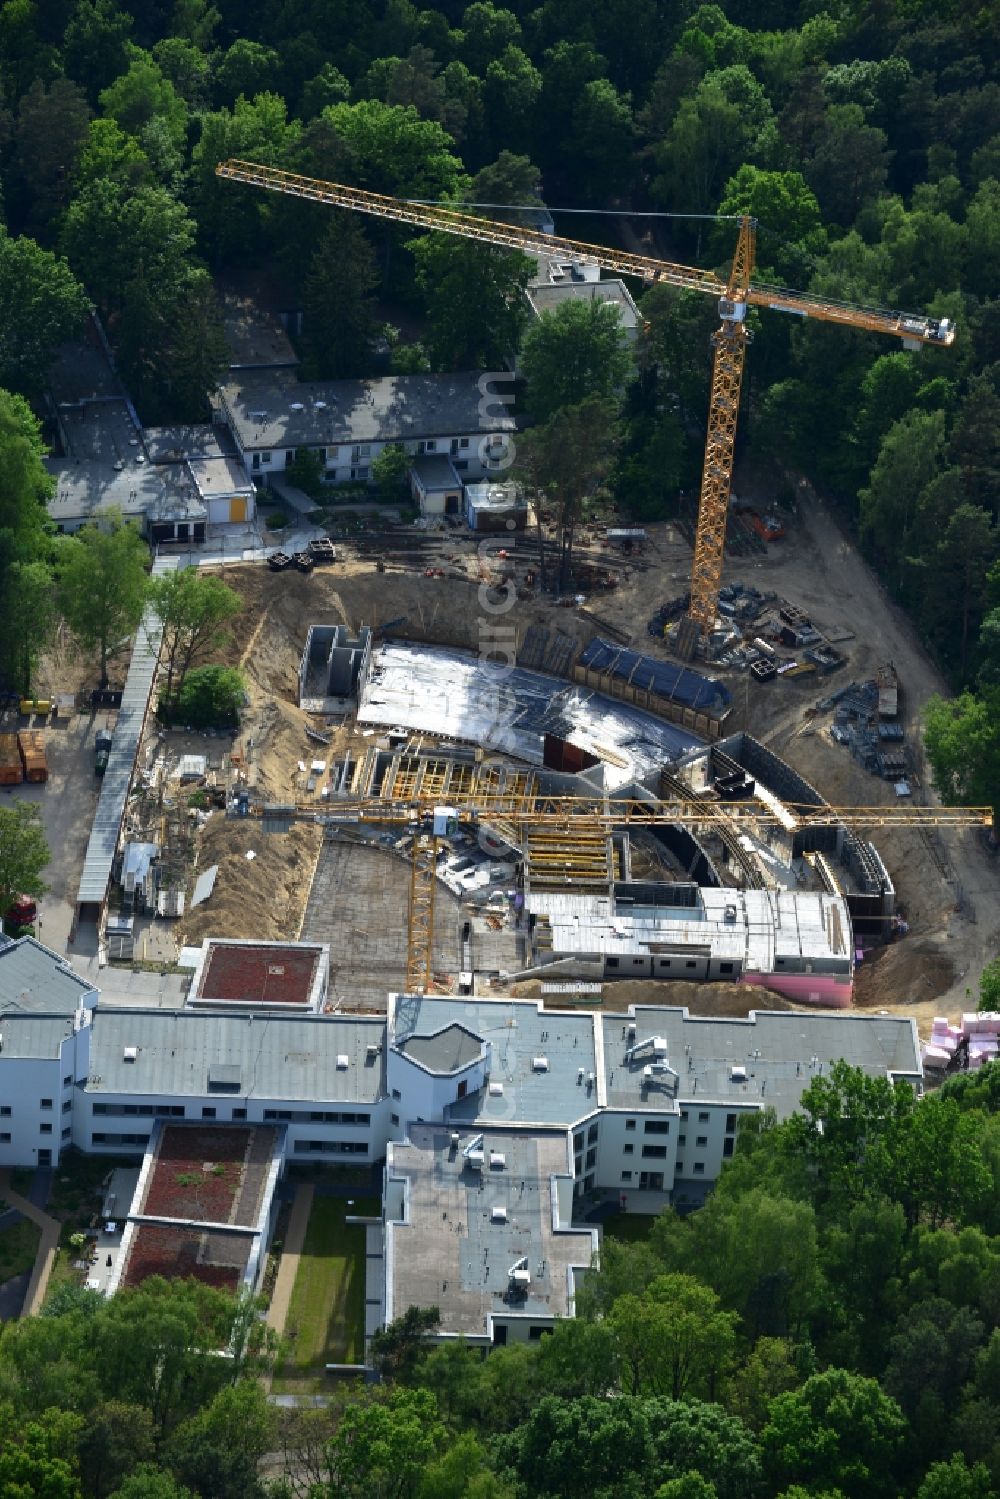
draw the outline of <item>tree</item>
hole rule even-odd
[[[957,1455],[949,1460],[935,1463],[928,1469],[916,1493],[916,1499],[993,1499],[995,1490],[987,1468],[982,1462],[969,1467],[963,1455]]]
[[[402,443],[387,444],[374,459],[371,466],[372,477],[378,487],[379,497],[384,503],[397,503],[406,496],[407,477],[411,466],[411,458]]]
[[[100,91],[125,72],[128,65],[128,39],[132,24],[132,16],[118,8],[114,0],[78,0],[74,13],[66,28],[63,52],[63,59],[67,75],[85,89],[92,103],[96,104]]]
[[[240,713],[246,701],[246,685],[239,670],[215,665],[197,667],[189,672],[176,696],[176,707],[173,702],[166,705],[167,712],[170,716],[194,727],[234,728],[238,726]]]
[[[136,282],[155,288],[157,308],[162,306],[187,283],[191,273],[196,227],[187,209],[162,187],[142,186],[132,193],[123,182],[96,180],[85,187],[68,209],[62,237],[62,248],[73,269],[105,312],[115,314],[122,312]]]
[[[238,37],[216,63],[214,69],[215,92],[219,104],[230,106],[241,96],[250,99],[266,91],[280,70],[280,56],[274,49],[244,37]]]
[[[546,1499],[573,1499],[585,1493],[589,1499],[612,1499],[615,1495],[633,1499],[648,1492],[646,1485],[654,1462],[652,1439],[644,1401],[621,1399],[610,1401],[585,1396],[569,1402],[547,1394],[535,1403],[527,1419],[497,1445],[499,1467],[513,1471],[524,1494],[546,1495]]]
[[[66,262],[26,237],[12,239],[0,227],[0,383],[32,395],[42,388],[59,345],[80,331],[88,310],[87,297]]]
[[[740,1419],[724,1412],[719,1406],[695,1400],[650,1399],[643,1402],[655,1453],[654,1463],[665,1471],[675,1473],[697,1473],[712,1486],[719,1499],[747,1499],[760,1491],[761,1459],[756,1440]]]
[[[11,1405],[5,1403],[0,1409],[0,1493],[13,1499],[81,1499],[81,1492],[76,1474],[75,1452],[83,1422],[81,1416],[55,1410],[46,1411],[36,1419],[22,1423]]]
[[[713,1398],[718,1380],[732,1356],[735,1344],[736,1316],[722,1310],[714,1292],[691,1276],[674,1273],[657,1277],[641,1297],[629,1293],[617,1299],[606,1318],[613,1335],[615,1363],[623,1389],[630,1394],[665,1394],[678,1401],[697,1394]]]
[[[877,1382],[836,1367],[810,1377],[799,1390],[777,1396],[771,1405],[768,1423],[761,1434],[767,1474],[772,1485],[802,1482],[811,1492],[820,1487],[838,1488],[855,1499],[889,1499],[898,1492],[893,1471],[908,1427],[897,1403],[882,1391]]]
[[[43,237],[52,232],[53,225],[69,200],[76,165],[87,138],[90,113],[83,90],[66,78],[58,77],[47,88],[39,81],[35,82],[21,101],[13,140],[14,154],[12,166],[26,227],[31,233]]]
[[[411,1376],[431,1335],[440,1324],[440,1313],[438,1307],[420,1308],[411,1305],[400,1317],[374,1333],[370,1341],[370,1354],[372,1362],[384,1379],[404,1380]]]
[[[791,285],[806,285],[813,258],[826,248],[826,235],[822,227],[819,205],[812,191],[799,171],[775,171],[744,164],[725,185],[718,207],[719,215],[751,214],[763,227],[758,246],[758,257],[762,265]],[[734,241],[733,225],[725,222],[712,236],[710,249],[715,259],[722,261],[732,256]]]
[[[547,587],[545,554],[542,536],[542,509],[547,503],[555,510],[559,555],[557,587],[562,592],[570,581],[574,532],[587,503],[610,474],[617,434],[614,406],[610,400],[593,394],[576,405],[561,407],[543,424],[526,432],[518,441],[518,473],[534,495],[539,531],[539,556],[542,585]]]
[[[312,378],[355,378],[369,371],[376,326],[373,292],[380,283],[373,248],[356,215],[334,213],[324,230],[312,259],[304,293],[303,351],[306,357],[306,373]]]
[[[892,157],[884,131],[865,122],[864,113],[856,104],[831,106],[819,136],[819,144],[805,170],[806,178],[816,194],[825,217],[847,227],[853,224],[862,206],[873,199],[884,187]]]
[[[944,413],[912,411],[891,427],[883,441],[867,487],[859,493],[862,536],[873,543],[881,556],[894,565],[897,581],[902,582],[903,560],[913,549],[913,530],[917,516],[917,503],[921,492],[938,471],[945,433]]]
[[[941,537],[927,555],[921,589],[921,620],[927,635],[938,643],[946,657],[956,661],[959,679],[965,679],[973,622],[977,621],[987,597],[987,569],[996,554],[998,544],[990,515],[976,505],[963,503],[953,510],[941,528],[927,527]]]
[[[181,1484],[169,1473],[151,1464],[140,1464],[133,1473],[129,1474],[108,1499],[196,1499],[191,1490]]]
[[[12,683],[23,698],[31,696],[32,678],[39,656],[50,641],[56,620],[56,609],[52,570],[46,561],[14,562],[6,576],[5,599],[2,607],[3,619],[2,637],[6,644]]]
[[[429,234],[409,243],[416,265],[416,283],[424,298],[429,320],[427,345],[434,367],[445,370],[475,367],[496,368],[516,349],[528,314],[523,293],[535,270],[534,262],[524,254],[443,234]]]
[[[19,801],[0,807],[0,920],[4,917],[14,901],[21,894],[40,898],[48,891],[41,875],[52,857],[41,824],[41,811],[36,803]]]
[[[59,599],[66,622],[83,647],[99,651],[101,687],[108,685],[108,661],[138,626],[148,593],[147,575],[148,549],[136,525],[122,521],[121,515],[110,511],[101,521],[88,523],[61,548],[59,567]]]
[[[210,1494],[213,1499],[262,1499],[265,1491],[258,1475],[260,1461],[269,1449],[273,1420],[265,1393],[257,1382],[245,1380],[219,1391],[210,1405],[180,1425],[171,1437],[165,1454],[168,1465],[175,1477],[202,1494]]]
[[[86,1492],[100,1497],[106,1495],[127,1477],[138,1464],[152,1462],[155,1452],[153,1425],[149,1411],[141,1403],[112,1400],[98,1404],[88,1415],[87,1425],[80,1444],[81,1474]]]
[[[340,1499],[371,1499],[372,1495],[390,1495],[405,1499],[416,1494],[422,1470],[445,1450],[446,1430],[440,1421],[433,1397],[428,1391],[395,1388],[382,1397],[348,1405],[336,1433],[327,1446],[327,1458],[334,1480],[329,1491]]]
[[[540,201],[541,174],[528,157],[518,155],[506,149],[500,152],[496,160],[480,169],[473,178],[468,196],[470,202],[500,205],[521,203],[532,205]]]
[[[583,191],[593,201],[602,202],[611,197],[623,198],[631,185],[628,163],[633,159],[633,125],[630,98],[620,93],[608,79],[600,78],[587,83],[575,105],[572,116],[573,172]]]
[[[221,580],[194,567],[174,570],[150,581],[149,604],[163,628],[161,654],[166,674],[162,694],[168,703],[181,692],[188,672],[207,652],[222,645],[229,637],[228,625],[242,610],[242,597]]]
[[[434,121],[421,119],[414,107],[393,106],[373,99],[351,104],[336,104],[325,110],[322,119],[327,122],[346,147],[354,179],[359,186],[384,193],[433,198],[454,197],[461,164],[453,153],[453,142],[442,126]]]
[[[1000,1012],[1000,958],[996,958],[985,964],[980,979],[978,1011],[986,1013]]]
[[[935,788],[946,805],[1000,806],[1000,693],[992,688],[978,697],[967,691],[951,701],[932,696],[925,708],[924,746],[931,768]]]
[[[609,400],[618,393],[630,371],[631,357],[625,344],[616,306],[595,299],[566,301],[555,310],[543,312],[524,337],[520,366],[527,385],[530,410],[538,422],[547,423],[558,409],[575,405],[594,396]]]

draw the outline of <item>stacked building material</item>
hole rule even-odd
[[[922,1058],[925,1067],[938,1071],[945,1071],[952,1065],[956,1053],[962,1045],[963,1035],[961,1028],[952,1026],[946,1017],[934,1017],[930,1042],[922,1049]]]
[[[970,1070],[978,1069],[986,1062],[996,1059],[1000,1053],[1000,1013],[996,1012],[962,1014],[962,1033],[967,1042],[967,1065]]]

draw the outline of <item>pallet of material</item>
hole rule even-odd
[[[18,747],[25,780],[34,783],[42,783],[48,780],[48,770],[45,749],[44,734],[35,730],[20,730],[17,735]]]
[[[0,734],[0,785],[9,786],[22,784],[23,776],[23,770],[19,753],[16,733]]]

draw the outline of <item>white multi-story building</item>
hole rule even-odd
[[[360,380],[298,382],[291,371],[247,373],[220,386],[215,397],[219,417],[232,433],[248,476],[259,481],[284,472],[302,450],[318,457],[328,483],[370,482],[373,460],[388,446],[400,443],[413,456],[440,455],[449,458],[459,477],[476,479],[504,472],[510,461],[510,440],[515,424],[501,393],[490,395],[489,377],[474,371],[451,374],[404,375]]]

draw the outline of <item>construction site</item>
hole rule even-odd
[[[921,701],[937,684],[919,646],[847,545],[859,589],[852,599],[821,586],[825,512],[802,504],[794,526],[733,581],[803,611],[845,659],[837,684],[803,672],[762,682],[741,665],[677,666],[668,641],[642,629],[691,552],[673,525],[648,528],[641,556],[612,559],[597,530],[583,544],[617,573],[616,589],[568,609],[522,582],[509,615],[514,664],[500,669],[479,653],[483,566],[494,589],[502,586],[501,568],[452,535],[384,549],[338,541],[338,564],[306,574],[242,563],[224,571],[246,606],[223,660],[244,672],[249,698],[237,737],[164,730],[147,716],[137,750],[101,926],[111,963],[173,967],[206,937],[296,938],[330,945],[330,1007],[373,1012],[412,982],[416,847],[433,843],[433,900],[425,983],[431,992],[517,993],[610,1008],[648,1001],[690,1003],[693,1013],[744,1013],[754,1005],[905,1008],[929,1031],[933,1016],[962,1008],[955,932],[978,932],[976,868],[990,869],[984,828],[949,826],[926,786],[916,729]],[[876,743],[881,722],[900,727],[906,752],[905,793],[843,742],[845,725],[860,729],[867,704]],[[897,701],[870,693],[890,647]],[[533,543],[519,537],[502,571],[529,572]],[[444,579],[426,564],[432,545],[446,564]],[[432,809],[451,812],[434,838]]]

